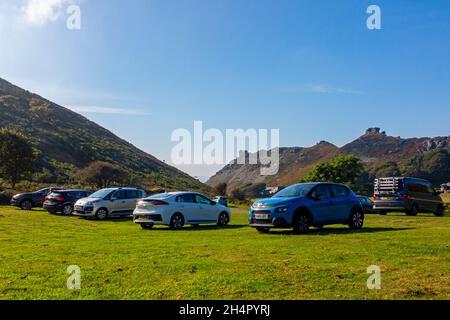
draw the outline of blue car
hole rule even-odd
[[[300,183],[288,187],[277,193],[271,198],[264,199],[257,201],[253,204],[249,213],[249,221],[251,226],[255,228],[260,232],[267,232],[272,228],[293,228],[294,232],[299,233],[306,233],[310,227],[316,227],[320,228],[325,225],[334,224],[345,224],[354,229],[359,229],[363,227],[364,221],[364,212],[359,200],[352,190],[344,185],[333,183]]]

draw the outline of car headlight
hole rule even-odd
[[[288,207],[284,206],[283,207],[279,207],[274,210],[278,213],[286,213],[288,211]]]

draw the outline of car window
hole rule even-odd
[[[126,199],[127,197],[126,191],[124,190],[119,190],[115,192],[113,197],[114,197],[118,199]]]
[[[195,202],[201,204],[206,204],[210,205],[211,203],[211,201],[205,197],[200,195],[195,195]]]
[[[349,192],[348,188],[347,188],[343,186],[337,185],[333,185],[331,186],[335,197],[337,197],[348,196]],[[363,198],[364,200],[366,199],[364,198]]]
[[[137,190],[126,190],[126,198],[129,199],[134,199],[139,198],[139,195]]]
[[[187,203],[195,203],[194,198],[192,194],[185,194],[181,195],[176,198],[176,202]]]
[[[314,190],[312,194],[313,197],[320,198],[330,198],[331,196],[331,194],[330,189],[328,185],[318,185]]]

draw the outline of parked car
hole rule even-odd
[[[171,229],[178,230],[182,228],[185,224],[189,224],[195,226],[202,224],[216,224],[219,226],[225,226],[230,222],[231,216],[230,209],[214,201],[199,193],[182,192],[167,193],[159,194],[143,199],[139,201],[133,214],[135,223],[139,224],[142,228],[147,229],[151,228],[155,225],[168,225]]]
[[[87,197],[93,193],[90,191],[74,189],[69,189],[67,190],[62,190],[54,191],[47,196],[43,204],[43,208],[49,212],[54,214],[55,213],[61,213],[64,215],[68,215],[72,214],[75,202],[82,198]]]
[[[213,200],[216,202],[226,207],[228,207],[228,198],[224,196],[218,196]]]
[[[378,213],[373,209],[374,203],[370,197],[364,196],[357,196],[365,213]]]
[[[445,209],[444,203],[439,192],[437,192],[429,181],[421,179],[409,177],[388,177],[376,179],[374,185],[374,209],[383,216],[389,212],[403,212],[410,216],[417,216],[418,213],[423,212],[433,213],[437,216],[443,216]]]
[[[299,233],[306,233],[310,227],[321,227],[331,224],[346,224],[353,229],[359,229],[363,227],[364,221],[364,213],[361,205],[357,197],[351,189],[344,185],[333,183],[300,183],[288,187],[277,193],[271,198],[264,199],[257,201],[253,204],[249,213],[249,221],[251,226],[262,232],[267,232],[272,228],[293,228],[294,232]]]
[[[131,215],[136,206],[137,200],[146,197],[146,194],[144,190],[133,188],[105,188],[107,189],[102,189],[92,194],[88,197],[80,199],[75,203],[73,215],[84,217],[95,217],[99,220],[103,220],[110,216],[122,216]]]
[[[54,191],[61,190],[64,188],[52,187],[46,188],[33,192],[29,193],[25,193],[14,195],[9,203],[13,206],[19,207],[23,210],[30,210],[35,207],[42,207],[43,204],[47,195]]]

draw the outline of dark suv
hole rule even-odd
[[[387,214],[387,212],[404,212],[409,216],[415,216],[420,212],[426,212],[433,213],[437,216],[444,216],[444,204],[439,192],[434,189],[431,183],[426,180],[408,177],[388,177],[386,178],[379,178],[375,180],[374,199],[374,210],[383,215]]]
[[[55,191],[48,195],[45,200],[43,204],[43,208],[49,212],[54,214],[57,213],[61,213],[64,215],[68,215],[72,214],[75,202],[82,198],[90,196],[93,193],[90,191],[74,189],[69,189],[67,190],[61,190]]]
[[[24,210],[30,210],[34,207],[42,207],[44,201],[47,195],[52,192],[58,190],[64,189],[62,188],[51,187],[53,188],[47,188],[39,190],[35,192],[18,194],[13,196],[10,203],[13,206],[19,207]]]

